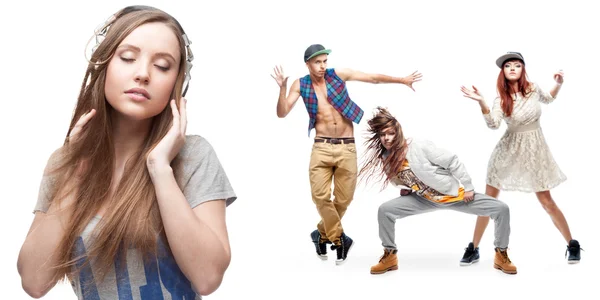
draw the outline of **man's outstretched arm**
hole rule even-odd
[[[336,69],[335,72],[342,80],[347,81],[358,81],[376,84],[383,83],[392,83],[403,84],[414,90],[413,86],[412,88],[413,83],[420,81],[423,75],[417,71],[407,76],[401,77],[394,77],[382,74],[370,73],[366,73],[361,71],[344,68],[342,69]]]

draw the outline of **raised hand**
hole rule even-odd
[[[97,110],[93,109],[87,113],[83,114],[76,123],[74,127],[72,129],[68,137],[68,141],[73,143],[77,141],[79,139],[80,135],[80,134],[85,126],[94,116]]]
[[[175,158],[185,143],[186,138],[187,118],[187,113],[186,109],[187,99],[181,98],[179,108],[177,108],[175,100],[171,100],[170,104],[173,116],[173,120],[171,128],[156,146],[148,155],[147,160],[147,165],[150,166],[159,164],[170,165],[171,161]]]
[[[479,91],[475,86],[472,86],[473,90],[471,90],[463,86],[461,86],[461,91],[462,91],[464,95],[462,96],[478,101],[483,101],[484,98],[483,97]]]
[[[415,90],[412,85],[413,83],[421,81],[422,75],[422,74],[417,71],[415,71],[410,75],[403,77],[405,84],[406,85],[414,91],[416,91]]]
[[[274,69],[274,74],[275,75],[271,74],[271,77],[275,79],[278,85],[281,87],[285,84],[287,84],[287,81],[289,77],[284,75],[283,68],[280,66],[276,66]]]
[[[559,72],[554,73],[554,79],[558,84],[562,84],[564,80],[564,74],[562,70],[557,71]]]

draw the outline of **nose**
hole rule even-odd
[[[134,79],[136,83],[148,84],[150,79],[149,69],[148,64],[144,63],[140,63],[138,69],[136,70],[136,74]]]

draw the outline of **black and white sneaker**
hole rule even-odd
[[[462,259],[461,258],[460,265],[463,266],[468,266],[479,261],[480,256],[479,255],[479,247],[475,248],[473,243],[471,242],[465,250],[465,252]]]
[[[341,240],[341,244],[339,245],[332,245],[331,248],[332,250],[336,250],[337,254],[336,265],[340,265],[344,263],[350,250],[354,244],[353,240],[349,237],[343,233],[342,232]]]
[[[571,264],[575,264],[580,262],[581,256],[580,252],[583,250],[580,246],[578,241],[576,240],[571,240],[568,245],[565,253],[565,257],[566,257],[568,252],[568,263]]]
[[[315,246],[317,255],[320,259],[325,260],[329,259],[328,258],[327,253],[327,248],[326,243],[321,243],[321,236],[318,230],[314,230],[311,234],[311,239]]]

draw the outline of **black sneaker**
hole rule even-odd
[[[480,256],[479,255],[479,247],[475,248],[473,243],[471,241],[466,249],[465,247],[465,252],[462,259],[461,258],[460,265],[463,266],[468,266],[479,261]]]
[[[339,245],[332,245],[330,249],[338,251],[337,252],[337,256],[336,265],[340,265],[346,261],[347,255],[354,243],[352,239],[343,233],[342,232],[341,240],[341,244]]]
[[[319,231],[318,230],[314,230],[311,234],[311,238],[315,246],[317,255],[320,259],[324,260],[328,260],[327,254],[327,250],[326,243],[321,243],[321,236]]]
[[[577,240],[571,240],[568,245],[565,254],[565,258],[567,255],[567,251],[568,253],[568,263],[570,264],[574,264],[579,263],[581,258],[580,251],[582,250]]]

